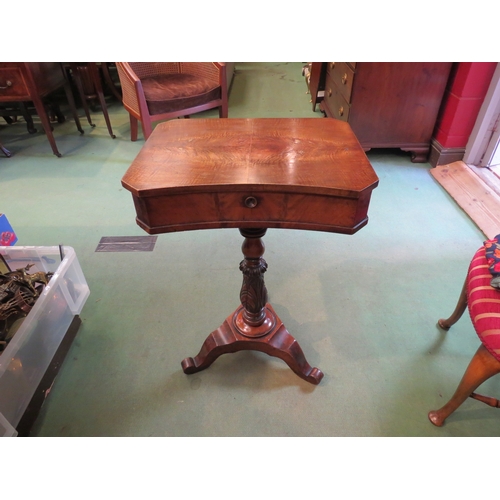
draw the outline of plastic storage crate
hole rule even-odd
[[[60,344],[75,316],[80,314],[90,292],[73,248],[67,246],[55,247],[0,247],[0,252],[11,270],[22,268],[29,264],[33,264],[29,274],[39,271],[54,273],[50,281],[23,322],[21,326],[0,356],[0,436],[17,436],[16,428]],[[61,252],[64,257],[61,261]]]

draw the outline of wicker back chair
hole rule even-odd
[[[219,108],[219,116],[226,119],[228,115],[228,95],[225,63],[211,62],[196,63],[188,62],[165,62],[138,63],[116,62],[123,95],[122,100],[125,109],[129,112],[131,129],[131,141],[137,141],[138,119],[141,123],[144,136],[146,141],[152,132],[152,124],[159,121],[181,117],[187,117],[191,114],[214,108]]]

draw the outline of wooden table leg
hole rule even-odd
[[[58,149],[52,132],[52,128],[43,103],[41,98],[37,95],[33,95],[33,103],[35,108],[43,127],[54,154],[58,157],[62,156]]]
[[[256,350],[281,359],[300,377],[313,384],[319,384],[324,375],[318,368],[314,368],[309,365],[299,344],[287,330],[267,300],[267,290],[262,276],[267,269],[267,264],[262,257],[265,249],[262,239],[267,229],[239,229],[245,239],[242,246],[242,251],[245,258],[240,264],[240,269],[243,274],[243,283],[240,294],[241,306],[225,320],[223,324],[208,336],[197,356],[184,359],[181,363],[184,373],[190,374],[203,370],[212,364],[220,355],[245,350]]]

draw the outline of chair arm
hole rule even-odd
[[[138,115],[140,114],[140,100],[145,100],[144,93],[141,82],[128,63],[124,62],[117,62],[116,65],[122,89],[122,102],[126,109]]]

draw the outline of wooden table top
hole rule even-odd
[[[329,118],[284,118],[230,119],[199,119],[173,120],[159,124],[122,179],[123,186],[139,197],[211,190],[225,191],[246,190],[255,186],[262,190],[325,194],[356,197],[360,191],[376,187],[378,179],[358,141],[347,123]]]
[[[173,120],[158,125],[122,179],[123,186],[132,193],[137,215],[137,223],[150,234],[176,231],[230,227],[245,228],[266,227],[315,230],[353,234],[368,222],[367,214],[371,193],[378,183],[378,179],[364,152],[347,123],[331,119],[279,119],[197,119]]]

